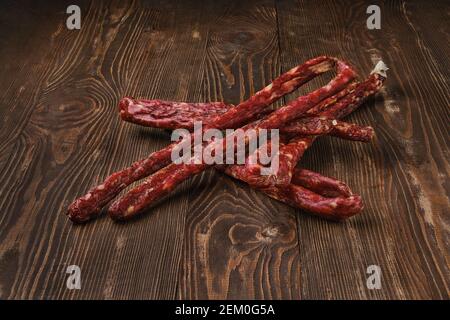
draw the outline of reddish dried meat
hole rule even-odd
[[[261,176],[262,165],[254,164],[243,169],[248,174],[242,175],[246,181],[252,185],[257,184],[262,186],[275,185],[289,185],[293,170],[306,150],[311,145],[315,138],[313,137],[296,137],[289,143],[280,147],[279,154],[279,169],[275,176]],[[370,96],[377,92],[381,87],[386,78],[377,73],[373,73],[363,82],[359,84],[347,94],[338,98],[333,97],[329,100],[336,102],[325,108],[320,106],[322,111],[319,116],[339,119],[349,114],[359,106]],[[357,136],[355,127],[343,125],[340,123],[337,124],[344,133],[346,137]],[[358,132],[362,138],[366,136],[371,138],[373,134],[373,130],[369,127]],[[335,132],[339,135],[339,131]]]
[[[206,125],[211,125],[211,121],[217,116],[222,114],[235,106],[228,105],[221,102],[201,103],[191,103],[156,100],[134,99],[129,97],[125,97],[119,102],[120,114],[123,120],[141,125],[152,127],[168,129],[178,129],[183,128],[192,130],[195,121],[201,121]]]
[[[118,220],[124,220],[129,219],[140,213],[153,204],[157,200],[171,192],[177,185],[186,179],[203,171],[212,165],[203,163],[197,164],[195,157],[188,163],[177,164],[173,163],[162,169],[154,174],[143,183],[130,191],[124,196],[115,201],[109,209],[109,213],[112,218]],[[347,65],[341,61],[336,60],[338,75],[325,86],[298,98],[279,109],[273,112],[256,124],[255,129],[267,129],[278,128],[297,118],[318,103],[326,98],[335,94],[344,88],[355,76],[355,72]],[[223,139],[210,143],[216,144],[224,148],[226,141],[230,141],[236,136],[232,134]],[[238,108],[234,108],[218,117],[219,119],[226,118],[230,112]],[[234,116],[239,117],[239,112]]]
[[[298,174],[294,174],[293,180],[296,180],[300,184],[289,184],[285,186],[272,186],[261,188],[257,188],[271,197],[287,204],[301,209],[322,217],[333,220],[341,221],[361,212],[363,208],[363,204],[360,196],[351,193],[347,186],[341,182],[330,178],[326,179],[318,178],[314,173],[310,172],[309,178],[304,174],[300,175],[306,179],[306,181],[301,181]],[[232,170],[238,166],[228,166],[224,171],[229,175],[240,180],[244,180],[246,173],[240,170]],[[303,183],[310,187],[302,186]]]
[[[315,117],[302,118],[289,124],[289,125],[280,129],[280,132],[286,134],[293,136],[304,136],[315,135],[313,136],[327,135],[336,136],[348,140],[367,142],[373,139],[374,133],[373,127],[367,126],[360,126],[355,124],[349,123],[334,119],[330,119],[325,117],[320,117]]]
[[[263,112],[274,102],[284,95],[289,93],[308,81],[321,74],[332,69],[336,62],[334,58],[322,56],[307,61],[303,64],[292,69],[278,77],[270,84],[242,103],[222,114],[213,117],[210,124],[213,127],[221,129],[238,127],[250,121]],[[102,184],[91,189],[87,194],[82,197],[77,199],[69,206],[67,214],[70,219],[74,222],[81,223],[97,216],[101,211],[104,206],[130,184],[141,179],[166,166],[171,162],[171,155],[172,149],[179,143],[173,143],[165,148],[153,153],[146,158],[136,162],[129,167],[113,174],[106,179]]]
[[[208,125],[213,117],[223,113],[234,106],[220,102],[202,103],[195,103],[141,99],[123,98],[119,104],[121,117],[125,121],[145,126],[166,129],[187,129],[192,130],[196,121],[200,121],[204,124]],[[372,139],[374,132],[371,127],[362,127],[357,125],[323,117],[308,116],[297,120],[284,127],[280,128],[280,132],[289,135],[330,135],[349,140],[367,142]],[[315,110],[320,110],[333,103],[337,100],[335,96],[321,105]],[[344,92],[340,91],[336,96],[341,96]]]

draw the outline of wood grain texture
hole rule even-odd
[[[300,272],[297,245],[297,237],[294,210],[271,200],[262,194],[251,190],[244,184],[237,183],[218,173],[212,172],[199,178],[195,179],[196,191],[190,198],[190,204],[186,220],[179,290],[179,297],[185,299],[199,298],[203,299],[286,298],[299,298]],[[217,23],[211,26],[206,56],[207,60],[204,77],[204,100],[218,100],[236,103],[248,97],[280,73],[277,34],[276,16],[272,1],[246,1],[229,4],[221,10],[222,14],[211,19]],[[233,28],[224,29],[225,25]]]
[[[78,31],[66,30],[66,9],[71,1],[3,1],[0,10],[0,28],[11,31],[0,33],[0,152],[0,299],[123,299],[212,299],[216,298],[259,299],[449,299],[449,290],[449,114],[449,8],[444,1],[438,5],[425,1],[385,1],[381,5],[382,30],[366,30],[366,9],[370,1],[349,2],[293,0],[210,1],[78,1],[82,11],[82,28]],[[377,134],[374,144],[364,145],[331,138],[319,139],[303,158],[302,166],[344,180],[366,200],[364,214],[345,223],[330,223],[283,205],[211,169],[183,184],[175,193],[150,210],[146,216],[126,224],[113,223],[105,217],[83,226],[73,226],[64,215],[68,203],[112,172],[168,144],[168,133],[120,122],[116,104],[123,95],[169,100],[238,102],[250,96],[277,75],[311,57],[323,54],[336,55],[354,64],[363,77],[381,57],[390,67],[388,82],[380,95],[349,117],[352,122],[374,126]],[[366,268],[374,263],[382,269],[382,290],[366,289]],[[78,264],[82,273],[82,290],[66,289],[66,267]],[[287,99],[325,83],[321,77]]]
[[[324,139],[311,149],[301,164],[305,166],[347,181],[354,190],[361,193],[365,202],[364,214],[349,221],[344,225],[332,224],[304,215],[298,215],[302,280],[302,298],[359,298],[363,299],[384,298],[448,298],[448,235],[448,192],[442,184],[448,176],[448,167],[444,152],[448,152],[443,119],[448,118],[448,95],[441,87],[448,85],[448,79],[440,68],[431,72],[432,57],[420,55],[425,50],[420,34],[415,34],[409,22],[405,3],[386,3],[381,9],[383,22],[381,31],[371,31],[361,26],[368,3],[356,3],[346,7],[334,2],[322,2],[318,4],[283,1],[277,2],[282,60],[289,67],[296,63],[294,58],[301,54],[312,56],[322,53],[344,57],[359,68],[363,75],[369,72],[375,61],[383,59],[391,69],[381,99],[367,104],[349,118],[356,123],[374,125],[378,137],[373,145],[354,144],[340,140]],[[365,269],[371,264],[380,265],[385,285],[382,290],[367,290]],[[437,92],[431,99],[423,99],[427,90]],[[317,17],[313,20],[304,20],[306,14]],[[443,140],[437,141],[430,136],[441,136]],[[411,33],[418,38],[411,44]],[[396,17],[394,22],[386,13]],[[441,162],[433,169],[435,161]]]

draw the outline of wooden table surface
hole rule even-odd
[[[126,2],[76,1],[82,9],[81,31],[66,29],[66,7],[75,1],[9,1],[2,1],[0,12],[0,118],[0,299],[118,299],[122,298],[149,299],[263,298],[272,299],[449,299],[449,79],[449,3],[388,1],[381,4],[381,30],[366,29],[367,7],[374,1],[308,1],[282,0],[240,1]],[[225,101],[238,104],[276,76],[311,57],[324,54],[338,56],[352,63],[363,76],[368,73],[380,58],[390,67],[388,79],[380,94],[348,118],[353,122],[374,126],[377,136],[371,144],[354,143],[326,137],[319,139],[302,160],[302,166],[345,181],[366,201],[363,214],[343,223],[328,222],[289,207],[212,170],[187,181],[177,191],[141,218],[125,224],[112,223],[106,216],[83,226],[73,226],[64,215],[69,203],[109,174],[168,144],[169,133],[120,122],[117,110],[118,99],[126,95],[184,101]],[[370,264],[381,267],[381,290],[366,288],[367,271]],[[69,290],[66,285],[69,265],[79,265],[81,272],[81,290]],[[327,81],[324,77],[290,96],[295,97]]]

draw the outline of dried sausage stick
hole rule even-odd
[[[210,125],[211,119],[220,114],[224,113],[235,106],[220,102],[202,103],[195,103],[155,100],[135,99],[129,97],[125,97],[119,102],[120,114],[122,120],[133,123],[145,126],[166,129],[184,129],[193,130],[195,121],[201,121],[205,125]]]
[[[270,188],[263,191],[273,198],[304,210],[327,219],[341,221],[346,219],[361,212],[363,208],[362,198],[358,195],[353,195],[346,197],[340,197],[330,198],[324,197],[305,188],[294,184],[290,184],[285,187]]]
[[[374,137],[374,131],[372,127],[368,126],[360,126],[358,125],[324,117],[310,117],[306,118],[301,118],[285,127],[279,129],[281,133],[293,136],[307,136],[312,135],[316,136],[321,135],[329,135],[338,137],[349,140],[364,142],[368,142]]]
[[[322,176],[321,174],[308,170],[300,168],[294,168],[294,170],[291,182],[293,184],[299,185],[325,197],[336,197],[340,196],[347,197],[353,194],[349,187],[345,183],[333,178]],[[237,165],[217,165],[216,168],[220,171],[231,175],[236,178],[237,176],[242,177],[243,182],[247,180],[242,174],[248,175],[249,166]],[[260,147],[251,155],[246,158],[246,165],[250,162],[250,157],[253,156],[255,160],[259,158]],[[271,141],[266,142],[267,152],[271,153]],[[262,186],[262,183],[256,183],[257,186]],[[260,179],[265,179],[262,175]],[[284,144],[280,142],[280,146]],[[234,171],[237,171],[236,175]],[[254,187],[255,185],[250,185]]]
[[[309,178],[306,173],[298,174],[295,168],[294,173],[290,184],[283,186],[274,185],[264,186],[267,180],[259,178],[263,181],[257,181],[258,175],[251,176],[255,179],[248,182],[250,186],[263,192],[273,198],[316,215],[329,219],[341,221],[346,219],[361,212],[363,208],[362,200],[360,196],[352,193],[344,183],[330,178],[322,177],[318,178],[311,172]],[[248,173],[245,167],[239,166],[227,166],[224,172],[233,177],[242,181],[248,180]]]
[[[166,129],[178,129],[183,128],[193,131],[195,121],[202,121],[204,125],[212,127],[211,120],[216,116],[224,113],[235,106],[221,102],[201,103],[194,103],[156,100],[136,99],[126,97],[119,102],[119,109],[121,118],[125,121],[145,126]],[[332,97],[326,99],[316,106],[306,112],[306,116],[318,115],[344,96],[354,91],[358,83],[354,82]]]
[[[271,186],[262,188],[258,187],[256,188],[271,197],[289,205],[328,219],[341,221],[361,212],[363,208],[362,200],[360,196],[352,193],[344,183],[330,178],[328,182],[321,178],[316,180],[315,173],[310,173],[311,177],[306,178],[305,181],[300,181],[299,176],[305,177],[305,173],[299,174],[295,172],[292,180],[296,182],[283,186]],[[224,172],[233,177],[240,180],[245,180],[246,173],[241,170],[232,170],[232,168],[240,169],[238,166],[227,166]]]
[[[145,126],[172,130],[181,128],[192,130],[195,121],[200,121],[204,124],[209,124],[211,118],[218,114],[221,114],[235,106],[226,104],[222,102],[200,103],[193,103],[169,101],[122,98],[128,102],[119,103],[121,108],[120,113],[123,120],[129,122]],[[293,122],[286,127],[279,128],[281,133],[292,135],[330,135],[349,140],[367,142],[373,138],[373,128],[369,127],[362,127],[357,125],[323,117],[317,117],[311,116],[309,117],[301,118]]]
[[[258,164],[247,165],[247,169],[238,169],[241,170],[247,170],[248,175],[242,174],[242,176],[246,178],[248,183],[258,183],[262,186],[267,186],[273,184],[289,184],[293,170],[304,153],[314,140],[314,137],[297,137],[288,144],[280,147],[279,154],[279,169],[275,178],[272,176],[261,176],[260,173],[261,166]],[[382,85],[385,79],[385,71],[382,70],[377,73],[373,73],[363,82],[356,87],[353,92],[343,97],[323,111],[320,115],[331,118],[342,118],[354,111],[359,106],[371,95],[377,92]],[[348,128],[347,137],[352,135],[352,128]],[[366,133],[370,136],[374,133],[369,128]],[[365,134],[363,129],[362,135]],[[382,65],[386,68],[384,64]]]
[[[203,124],[210,125],[212,119],[216,116],[224,113],[235,106],[220,102],[202,103],[192,103],[156,100],[136,99],[125,97],[119,102],[120,114],[122,120],[141,125],[151,127],[167,129],[179,129],[181,128],[193,130],[195,121],[202,121]]]
[[[336,179],[325,177],[317,173],[308,170],[295,168],[291,183],[287,186],[282,187],[278,186],[262,187],[263,183],[258,183],[254,180],[249,185],[265,193],[269,196],[296,208],[302,209],[311,213],[328,219],[337,220],[343,220],[353,215],[360,213],[363,207],[361,197],[353,194],[349,187],[344,183]],[[236,165],[232,166],[220,165],[215,168],[237,179],[245,181],[248,174],[247,167]],[[271,145],[270,140],[267,144],[268,153],[270,151]],[[258,157],[259,149],[257,149],[252,156]]]
[[[336,63],[336,59],[324,56],[321,56],[307,61],[303,64],[292,69],[278,77],[270,84],[242,103],[222,114],[212,118],[210,125],[218,129],[235,128],[240,126],[246,123],[265,111],[268,106],[284,95],[289,93],[310,80],[319,75],[332,69]],[[153,153],[146,158],[133,163],[130,167],[124,169],[111,175],[101,184],[93,188],[85,195],[77,199],[69,206],[67,214],[72,221],[78,223],[84,222],[99,215],[103,207],[108,203],[130,184],[143,178],[170,164],[172,150],[179,142],[171,144],[165,148]],[[127,100],[122,100],[121,103],[127,103]]]
[[[205,104],[188,103],[180,103],[156,100],[132,100],[124,98],[129,101],[125,104],[121,104],[121,115],[128,121],[149,126],[153,126],[173,129],[178,127],[178,126],[192,130],[194,121],[201,120],[207,123],[211,117],[206,111],[207,109]],[[367,141],[371,139],[373,135],[373,131],[370,127],[364,128],[359,128],[354,125],[348,125],[344,123],[336,123],[332,120],[319,120],[310,118],[297,120],[294,127],[293,123],[286,128],[282,127],[281,131],[306,135],[317,135],[328,134],[352,140],[363,141]],[[257,171],[255,179],[260,182],[265,181],[264,185],[277,184],[288,184],[291,177],[290,173],[297,162],[295,161],[302,156],[305,149],[305,144],[298,138],[291,143],[282,147],[279,154],[280,160],[280,168],[276,177],[272,176],[261,176]],[[352,83],[341,91],[333,96],[326,99],[305,113],[309,115],[319,114],[347,95],[354,92],[358,84]],[[212,110],[212,114],[223,112],[228,106],[220,102],[211,104]],[[134,110],[145,110],[145,115],[152,117],[144,122],[134,116],[137,112]],[[160,106],[162,111],[157,111]],[[330,127],[334,124],[334,129]]]
[[[176,129],[183,128],[192,130],[194,121],[201,121],[208,124],[208,119],[217,114],[224,113],[230,108],[235,106],[220,102],[204,103],[194,103],[154,100],[123,98],[131,100],[127,108],[121,110],[122,119],[138,124],[142,121],[144,126],[155,127],[166,129]],[[350,188],[344,183],[335,179],[323,176],[321,174],[305,169],[295,169],[292,179],[292,183],[301,186],[326,197],[349,196],[352,194]],[[309,131],[309,125],[305,123],[306,119],[310,119],[315,122],[315,118],[300,118],[298,126],[293,124],[283,129],[283,132],[290,134],[317,135],[325,134],[330,129],[329,120],[324,122],[325,128],[314,127],[314,131]],[[362,136],[357,139],[365,142]]]
[[[139,124],[141,120],[145,126],[156,127],[167,129],[175,129],[184,128],[192,130],[194,121],[201,121],[206,124],[209,118],[214,115],[225,112],[234,105],[225,104],[221,102],[203,103],[192,103],[167,101],[124,98],[131,100],[127,108],[121,110],[122,119]],[[335,179],[323,176],[318,173],[304,169],[295,169],[292,179],[292,183],[301,186],[326,197],[349,196],[352,194],[348,186],[344,183]],[[325,128],[319,128],[319,125],[314,127],[314,131],[308,131],[311,125],[305,124],[306,119],[311,119],[313,122],[315,118],[301,118],[298,126],[292,125],[285,128],[284,132],[291,134],[302,134],[306,135],[311,134],[322,135],[329,131],[330,128],[329,121],[323,121]]]
[[[291,183],[292,184],[301,186],[325,197],[348,197],[353,194],[350,188],[343,182],[334,178],[324,176],[320,174],[306,169],[300,168],[295,168],[292,178]]]
[[[234,165],[224,168],[224,172],[240,180],[246,181],[251,186],[262,191],[272,197],[281,201],[303,209],[317,215],[327,218],[338,220],[343,220],[351,216],[359,213],[363,207],[361,199],[358,195],[352,195],[351,191],[346,195],[342,196],[340,192],[335,192],[336,189],[330,191],[327,195],[332,197],[336,195],[336,199],[322,199],[315,196],[313,191],[322,191],[332,183],[338,182],[333,179],[322,186],[323,178],[315,180],[320,185],[311,185],[311,181],[316,179],[309,177],[304,181],[299,181],[300,177],[296,172],[295,167],[291,183],[285,187],[275,186],[266,186],[267,180],[255,171],[255,166],[240,166]],[[344,116],[350,113],[356,108],[370,95],[374,94],[382,85],[386,76],[382,69],[377,71],[380,73],[374,73],[359,87],[348,101],[342,101],[330,110],[325,110],[325,113],[332,116],[337,115]],[[303,154],[304,150],[315,140],[311,137],[308,137],[303,140],[299,139],[299,148],[293,151]],[[308,189],[302,189],[298,187],[299,184]],[[338,184],[335,187],[346,187]],[[308,175],[305,171],[301,176]]]
[[[345,114],[351,111],[358,106],[357,100],[364,99],[364,97],[374,93],[381,87],[384,78],[378,74],[374,74],[367,82],[367,86],[365,86],[366,92],[361,95],[357,93],[350,102],[355,102],[350,104],[347,100],[344,104],[341,100],[340,106],[334,108],[334,112],[341,112],[341,114]],[[339,217],[347,217],[353,214],[360,212],[362,205],[359,196],[351,196],[339,200],[339,203],[347,201],[348,206],[343,206],[344,210],[339,213]],[[163,185],[163,192],[158,192],[164,194],[165,190],[172,189],[174,184],[184,180],[190,173],[180,168],[180,173],[168,171],[166,177],[168,178]],[[338,202],[331,201],[325,208],[317,208],[318,204],[323,204],[322,200],[316,197],[310,204],[311,204],[309,211],[321,212],[326,215],[332,212],[337,213],[336,208],[339,207]],[[303,199],[302,195],[305,196],[309,194],[306,190],[301,190],[293,195],[277,192],[275,188],[269,188],[266,193],[272,193],[273,197],[287,202],[293,199],[301,200]],[[154,196],[154,188],[144,190],[149,194]],[[129,213],[133,214],[136,212],[134,207],[128,207]],[[150,186],[154,184],[150,181],[156,177],[154,176],[147,182]],[[192,174],[198,167],[192,167]],[[120,219],[127,218],[123,216],[115,217]],[[290,187],[286,190],[292,190],[293,187]],[[304,202],[303,205],[307,205]]]
[[[126,220],[131,218],[142,212],[157,200],[171,192],[176,186],[186,179],[199,173],[207,169],[210,165],[204,163],[196,164],[198,159],[194,157],[187,163],[177,164],[173,163],[155,173],[143,183],[130,191],[124,196],[114,201],[109,210],[110,217],[116,220]],[[321,101],[335,94],[341,90],[355,78],[355,73],[350,66],[341,61],[336,60],[337,70],[338,75],[325,86],[314,91],[304,96],[302,96],[273,112],[254,126],[255,130],[278,128],[297,118],[303,114]],[[209,144],[208,147],[218,146],[225,150],[227,141],[232,142],[235,138],[237,134],[230,134],[224,139],[220,139]],[[218,117],[228,116],[229,111]],[[289,175],[292,176],[292,170]]]

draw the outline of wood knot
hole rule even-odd
[[[275,226],[271,225],[266,227],[259,232],[257,232],[256,237],[259,241],[263,242],[268,243],[272,242],[275,238],[279,237],[280,233],[280,228],[279,226]]]
[[[248,45],[249,43],[252,44],[256,41],[257,41],[257,39],[256,35],[251,32],[243,31],[239,31],[241,32],[233,32],[228,34],[227,37],[229,42],[241,48],[242,49]]]
[[[268,226],[262,230],[261,234],[266,237],[270,237],[273,238],[279,235],[280,231],[278,227],[276,226]]]
[[[271,224],[260,226],[250,224],[236,223],[230,229],[228,235],[232,245],[256,245],[267,244],[275,242],[283,242],[290,241],[292,237],[293,229],[289,226],[281,223]]]

